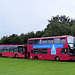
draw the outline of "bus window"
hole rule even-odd
[[[31,54],[33,54],[33,49],[31,49]]]
[[[42,42],[42,44],[47,44],[47,39],[43,39]]]
[[[74,38],[71,36],[67,37],[68,44],[69,43],[71,43],[69,44],[74,43]]]
[[[6,52],[7,52],[7,50],[4,46],[3,51]]]
[[[66,43],[66,39],[65,38],[61,38],[60,41],[62,43]]]
[[[38,40],[34,40],[34,44],[38,44]]]
[[[14,50],[15,53],[18,53],[18,47],[15,47]]]
[[[10,47],[9,52],[12,52],[13,54],[14,47]]]
[[[24,51],[23,46],[18,46],[18,52],[24,54]]]
[[[18,51],[20,53],[24,52],[23,51],[23,48],[19,48]]]
[[[48,44],[53,44],[53,39],[48,39]]]
[[[47,54],[47,49],[42,49],[42,54]]]
[[[3,52],[9,52],[9,48],[5,47],[3,48]]]
[[[0,47],[0,52],[2,52],[2,47]]]
[[[70,37],[67,37],[67,40],[68,44],[70,47],[71,49],[74,45],[74,38],[72,36],[68,36]]]
[[[41,54],[41,49],[39,49],[39,54]]]
[[[68,36],[67,39],[69,50],[69,54],[71,55],[75,55],[75,51],[74,42],[74,37],[70,36]]]
[[[33,45],[33,40],[29,40],[29,45]]]
[[[59,38],[55,38],[54,40],[54,44],[55,43],[59,44],[60,43],[60,39]]]
[[[68,49],[62,49],[62,54],[68,54]]]
[[[40,44],[42,44],[42,40],[40,38],[39,43]]]
[[[34,49],[34,54],[38,54],[38,49]]]

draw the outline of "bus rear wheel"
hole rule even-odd
[[[54,60],[59,61],[60,60],[58,56],[54,58],[56,59]]]
[[[16,59],[18,57],[16,53],[15,56]]]
[[[2,54],[0,54],[0,57],[2,57]]]
[[[35,55],[34,60],[38,60],[38,57],[36,56]]]

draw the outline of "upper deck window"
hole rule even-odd
[[[65,38],[61,38],[60,41],[62,43],[66,43],[66,39]]]
[[[42,42],[42,44],[47,44],[47,39],[43,39]]]
[[[42,40],[40,38],[39,43],[40,44],[42,44]]]
[[[32,45],[33,44],[33,40],[29,40],[29,45]]]
[[[34,44],[38,44],[38,40],[34,40]]]
[[[60,39],[59,38],[55,38],[54,40],[54,44],[55,43],[59,44],[60,43]]]
[[[53,39],[48,39],[48,44],[53,44]]]

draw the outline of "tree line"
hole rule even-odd
[[[9,36],[4,36],[0,39],[0,43],[1,45],[4,44],[13,44],[11,45],[18,44],[27,44],[27,40],[30,38],[34,38],[45,37],[58,36],[66,35],[70,35],[75,36],[75,20],[73,19],[69,19],[71,18],[64,16],[66,15],[61,16],[57,15],[58,16],[54,16],[50,19],[52,20],[48,20],[48,24],[46,28],[44,30],[40,31],[37,31],[35,34],[33,31],[25,34],[23,32],[21,35],[13,34]]]

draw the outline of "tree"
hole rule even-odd
[[[10,43],[13,44],[22,44],[22,40],[20,38],[17,34],[11,34],[13,35],[9,36],[10,40]]]
[[[43,37],[41,36],[45,33],[42,31],[37,31],[35,34],[35,38]]]
[[[3,36],[3,38],[1,38],[1,44],[12,44],[10,42],[10,38],[6,36]]]
[[[30,32],[26,35],[28,35],[28,38],[34,38],[35,36],[34,32],[32,32],[34,31]]]
[[[75,36],[75,21],[72,21],[73,25],[71,28],[71,35],[74,36]]]
[[[71,29],[72,23],[70,26],[71,19],[70,18],[65,16],[66,15],[62,16],[58,16],[58,15],[54,17],[53,16],[51,20],[48,20],[49,24],[48,23],[47,28],[44,29],[44,35],[42,36],[56,36],[67,35],[71,35]]]

